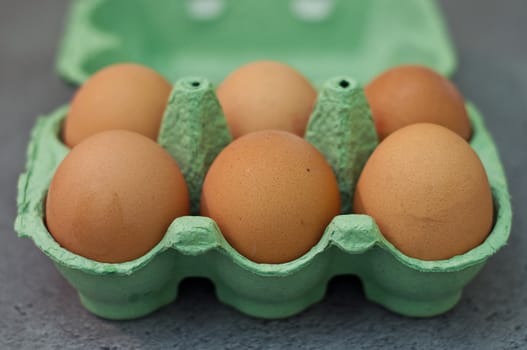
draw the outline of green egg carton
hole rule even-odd
[[[57,70],[67,81],[81,83],[99,69],[112,63],[124,61],[142,63],[155,69],[172,81],[188,76],[205,76],[216,84],[230,72],[248,61],[270,59],[286,63],[296,68],[317,84],[329,77],[348,72],[363,83],[387,68],[404,63],[413,63],[425,65],[447,76],[455,71],[456,58],[439,10],[434,0],[407,0],[401,1],[381,0],[157,0],[73,0],[57,62]]]
[[[205,277],[213,282],[219,300],[251,316],[262,318],[280,318],[293,315],[323,299],[328,281],[336,275],[352,274],[360,277],[367,298],[399,314],[417,317],[430,317],[447,311],[457,303],[464,287],[480,270],[488,259],[507,242],[511,223],[511,206],[505,177],[495,146],[484,125],[482,118],[474,106],[467,104],[473,131],[470,143],[483,162],[492,189],[495,212],[495,221],[492,231],[482,244],[462,255],[439,261],[424,261],[405,256],[383,237],[373,219],[369,216],[348,214],[356,181],[364,164],[377,144],[375,131],[363,90],[356,81],[347,77],[337,77],[322,84],[305,138],[317,147],[329,161],[337,175],[343,202],[343,214],[335,217],[327,227],[320,241],[307,253],[294,261],[281,264],[258,264],[243,257],[230,246],[213,220],[199,216],[186,216],[175,219],[160,242],[144,256],[132,261],[114,264],[97,262],[74,254],[64,249],[52,237],[45,226],[44,207],[47,190],[56,168],[69,151],[60,140],[60,129],[68,110],[67,105],[38,120],[33,130],[28,149],[26,171],[21,175],[18,186],[18,214],[14,227],[20,236],[30,238],[54,263],[60,272],[78,292],[82,304],[96,315],[110,319],[133,319],[150,313],[176,299],[180,282],[187,277]],[[211,83],[204,78],[184,78],[176,83],[168,102],[158,141],[179,163],[189,186],[193,214],[198,212],[200,191],[204,176],[213,159],[230,140],[230,135]]]

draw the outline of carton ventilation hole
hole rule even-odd
[[[293,13],[299,18],[305,21],[316,22],[322,21],[329,17],[333,11],[335,4],[335,0],[292,0],[290,4]]]
[[[339,86],[343,88],[347,88],[351,85],[350,84],[347,80],[342,80],[339,82]]]
[[[189,14],[193,19],[198,20],[212,20],[220,16],[224,9],[225,5],[223,0],[187,0],[187,9]]]
[[[196,88],[200,86],[200,82],[196,81],[192,82],[191,85],[192,87],[196,87]]]

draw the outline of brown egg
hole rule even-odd
[[[165,108],[171,91],[171,84],[155,71],[147,67],[136,64],[124,63],[110,66],[99,71],[86,81],[76,93],[73,98],[70,109],[63,128],[63,139],[66,146],[73,147],[89,136],[103,131],[115,129],[123,129],[137,132],[156,141]]]
[[[201,214],[210,217],[216,221],[227,241],[239,252],[250,260],[260,263],[282,263],[296,259],[311,249],[318,241],[329,223],[340,211],[339,191],[336,179],[330,166],[318,150],[300,137],[286,132],[269,130],[252,133],[238,139],[225,148],[214,161],[205,178],[201,199]]]
[[[237,138],[248,133],[260,130],[271,129],[288,131],[297,135],[303,136],[318,93],[313,87],[299,72],[284,64],[271,61],[257,61],[241,67],[228,76],[217,89],[217,96],[222,107],[233,138]]]
[[[372,111],[372,116],[374,120],[379,138],[383,139],[393,132],[405,126],[416,123],[432,123],[444,126],[457,133],[467,141],[471,135],[471,126],[462,96],[454,84],[434,71],[423,66],[413,65],[406,65],[393,68],[381,74],[366,86],[365,92]]]
[[[145,254],[161,240],[172,221],[177,217],[189,214],[189,196],[186,184],[177,164],[166,151],[153,141],[137,133],[120,130],[100,133],[85,140],[72,150],[59,166],[53,178],[48,192],[46,204],[46,223],[51,234],[59,244],[69,251],[96,261],[114,263],[132,260]]]
[[[466,141],[448,129],[434,124],[415,124],[398,130],[383,141],[373,153],[363,169],[356,188],[353,210],[356,213],[367,214],[374,218],[382,233],[395,247],[408,256],[424,260],[441,260],[465,253],[483,242],[491,230],[493,223],[493,204],[490,187],[483,165],[477,155]]]

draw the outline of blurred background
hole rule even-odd
[[[491,0],[444,0],[437,2],[443,11],[460,63],[453,79],[466,98],[478,106],[498,146],[508,178],[514,213],[512,233],[509,245],[499,252],[467,288],[459,305],[447,314],[431,319],[410,319],[395,315],[365,300],[359,281],[352,277],[339,277],[330,282],[325,300],[288,320],[266,321],[249,318],[218,302],[212,285],[207,281],[197,279],[185,281],[180,287],[180,296],[175,303],[143,319],[125,322],[111,322],[96,318],[81,307],[74,291],[58,273],[50,261],[28,240],[18,239],[13,229],[16,212],[16,182],[25,162],[25,152],[30,130],[37,116],[48,113],[68,101],[75,89],[59,78],[54,69],[56,55],[69,1],[0,0],[0,293],[0,349],[95,349],[240,348],[341,348],[372,349],[385,347],[395,349],[527,349],[527,224],[521,212],[527,205],[526,173],[527,169],[527,53],[527,2],[520,0],[495,1]]]

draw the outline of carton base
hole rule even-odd
[[[168,287],[161,290],[152,292],[145,295],[136,297],[121,303],[116,303],[114,299],[108,303],[95,299],[85,295],[80,292],[78,293],[81,304],[89,311],[99,317],[111,320],[125,320],[141,318],[150,314],[164,306],[172,303],[177,297],[177,287]]]
[[[431,317],[442,314],[450,310],[461,300],[462,290],[458,290],[454,292],[445,295],[440,298],[423,300],[413,299],[392,293],[374,283],[363,281],[363,287],[367,299],[381,305],[387,309],[394,312],[405,316],[418,318]]]
[[[279,302],[260,301],[253,298],[245,297],[227,287],[222,286],[217,288],[217,298],[223,303],[228,305],[245,314],[256,318],[265,319],[278,319],[293,316],[305,310],[312,305],[319,302],[324,298],[326,290],[324,283],[322,286],[318,286],[307,291],[304,295],[295,297],[294,299],[286,300]]]

